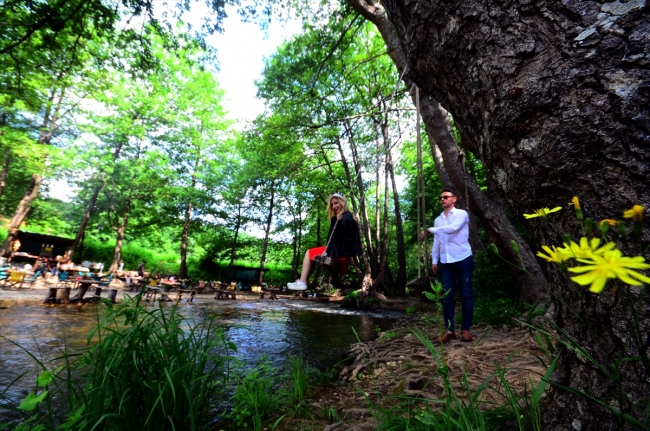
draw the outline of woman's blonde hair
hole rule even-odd
[[[327,201],[327,205],[326,212],[329,218],[334,217],[335,215],[332,210],[331,207],[330,203],[333,198],[337,198],[339,202],[341,205],[341,212],[349,211],[347,199],[342,195],[338,193],[333,193],[328,196]]]

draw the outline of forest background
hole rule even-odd
[[[324,211],[327,194],[336,191],[348,196],[364,232],[367,265],[373,266],[374,286],[385,293],[404,295],[405,280],[424,275],[426,250],[417,248],[418,223],[430,223],[441,210],[436,196],[442,187],[429,150],[421,154],[427,217],[418,221],[416,115],[407,90],[397,82],[397,70],[387,54],[383,40],[372,25],[344,6],[304,22],[303,32],[285,43],[266,62],[264,73],[257,86],[267,110],[240,133],[223,110],[224,93],[215,78],[219,57],[199,34],[191,34],[182,19],[139,21],[117,6],[113,24],[106,29],[90,14],[70,28],[39,30],[26,39],[20,27],[4,27],[2,60],[0,152],[3,156],[0,189],[0,211],[8,228],[75,238],[73,261],[102,262],[112,272],[123,262],[125,269],[134,269],[145,258],[150,269],[184,278],[223,279],[230,265],[268,268],[264,281],[278,286],[297,278],[305,249],[324,243],[329,224]],[[477,288],[498,297],[518,297],[516,287],[498,260],[489,258],[482,245],[477,249],[481,275]],[[16,4],[4,10],[6,20],[17,23],[31,18],[36,10]],[[53,198],[47,187],[63,183],[78,191],[68,202]],[[485,176],[480,161],[470,156],[467,165],[470,173],[485,190]],[[360,286],[363,268],[350,276],[352,285]],[[244,14],[244,18],[266,21],[262,18]],[[424,149],[431,148],[423,135]]]

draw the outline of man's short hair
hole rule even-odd
[[[456,192],[450,189],[444,189],[440,192],[442,193],[447,192],[451,194],[455,197],[457,197],[456,193],[454,193]]]

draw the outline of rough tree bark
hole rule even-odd
[[[407,76],[453,114],[464,144],[484,162],[490,185],[515,214],[568,203],[573,195],[579,196],[586,215],[596,220],[621,217],[621,212],[635,204],[650,207],[650,91],[650,14],[645,0],[603,2],[568,0],[562,2],[550,1],[469,0],[464,2],[417,0],[385,0],[383,4],[408,58]],[[632,321],[625,288],[609,289],[597,296],[571,284],[555,267],[548,267],[550,289],[556,297],[557,324],[603,366],[593,367],[571,349],[562,348],[553,381],[587,393],[642,420],[642,411],[648,404],[650,371],[637,359],[648,355],[650,324],[650,301],[647,294],[632,290],[631,297],[638,314],[637,324]],[[609,430],[627,428],[608,409],[556,386],[543,416],[545,429],[592,429]],[[537,220],[524,224],[535,245],[561,243],[560,235]],[[571,210],[552,218],[561,230],[580,237],[581,233]],[[641,244],[650,242],[650,224],[646,216]]]
[[[465,176],[462,164],[459,159],[459,151],[450,129],[449,119],[445,111],[441,109],[436,101],[427,96],[428,92],[424,89],[420,102],[422,118],[430,141],[436,143],[443,155],[445,167],[457,190],[464,190],[466,181],[469,195],[469,210],[481,220],[491,241],[513,262],[519,262],[519,256],[515,254],[510,245],[510,241],[516,241],[527,269],[537,279],[543,282],[545,278],[530,248],[509,221],[503,208],[493,203],[481,192],[473,178]],[[372,0],[347,0],[353,8],[376,26],[385,42],[390,56],[408,89],[416,83],[412,78],[407,66],[408,53],[404,44],[382,8]],[[545,296],[545,292],[536,281],[522,271],[515,271],[513,274],[522,292],[522,299],[533,302]],[[415,92],[410,93],[415,105]]]
[[[12,218],[7,227],[8,231],[8,235],[0,249],[0,256],[7,258],[11,255],[13,243],[17,238],[17,234],[20,226],[25,219],[31,208],[31,204],[36,198],[43,178],[37,174],[33,174],[32,178],[23,198],[21,200],[16,209]]]

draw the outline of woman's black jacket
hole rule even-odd
[[[349,257],[360,256],[362,253],[359,229],[356,221],[350,211],[345,211],[341,220],[336,223],[337,219],[336,216],[331,218],[328,239],[331,237],[326,252],[328,256],[333,258],[344,257]]]

